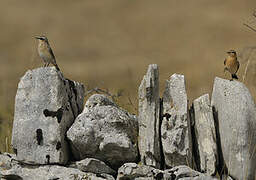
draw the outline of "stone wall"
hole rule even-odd
[[[167,80],[163,96],[159,92],[159,70],[157,64],[149,65],[147,72],[143,78],[138,91],[139,102],[138,117],[121,108],[104,94],[93,94],[83,106],[85,89],[82,84],[67,79],[54,68],[41,68],[29,71],[22,77],[19,83],[16,97],[12,139],[12,144],[15,154],[0,153],[0,177],[4,179],[72,179],[76,180],[81,179],[154,179],[183,180],[187,179],[202,180],[222,179],[253,180],[255,175],[256,163],[256,111],[254,101],[247,88],[241,82],[215,78],[211,101],[209,94],[205,94],[191,102],[191,108],[187,98],[185,79],[184,75],[174,74]]]

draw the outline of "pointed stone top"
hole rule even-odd
[[[150,68],[154,69],[158,69],[158,65],[156,64],[150,64],[148,67],[148,71]]]
[[[185,80],[184,75],[180,74],[176,74],[176,73],[172,75],[171,75],[170,79],[178,79],[186,81]]]
[[[170,102],[172,102],[175,108],[181,112],[186,112],[187,110],[187,97],[185,83],[185,79],[184,75],[178,74],[173,74],[168,81],[167,79],[164,93],[163,98],[164,104],[166,104],[167,103],[169,107]]]
[[[199,102],[203,99],[208,101],[209,99],[209,94],[207,94],[209,93],[205,94],[195,99],[194,102]]]
[[[150,64],[148,67],[147,73],[146,76],[156,76],[157,75],[158,77],[158,65],[156,64]],[[145,79],[145,76],[144,77]]]

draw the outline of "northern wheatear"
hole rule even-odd
[[[231,73],[232,78],[231,80],[235,79],[239,79],[238,78],[236,74],[238,70],[240,65],[238,59],[237,61],[237,56],[236,51],[232,50],[231,50],[227,52],[228,56],[229,57],[225,58],[224,63],[225,69],[224,67],[224,72],[227,71]]]
[[[39,43],[38,44],[38,51],[39,55],[43,60],[45,64],[44,63],[44,67],[48,67],[50,63],[54,65],[58,71],[59,70],[60,70],[56,62],[56,60],[52,50],[48,41],[47,37],[43,36],[37,36],[34,38],[38,39]]]

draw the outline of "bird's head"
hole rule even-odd
[[[236,51],[234,50],[231,50],[227,51],[227,54],[232,57],[236,57],[237,55]]]
[[[48,42],[48,40],[46,36],[42,35],[43,36],[36,36],[34,37],[40,41],[47,42]]]

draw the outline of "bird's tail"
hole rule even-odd
[[[238,78],[236,74],[232,74],[232,78],[234,79],[238,79]]]
[[[226,73],[224,72],[228,71],[227,67],[225,67],[223,72]]]

